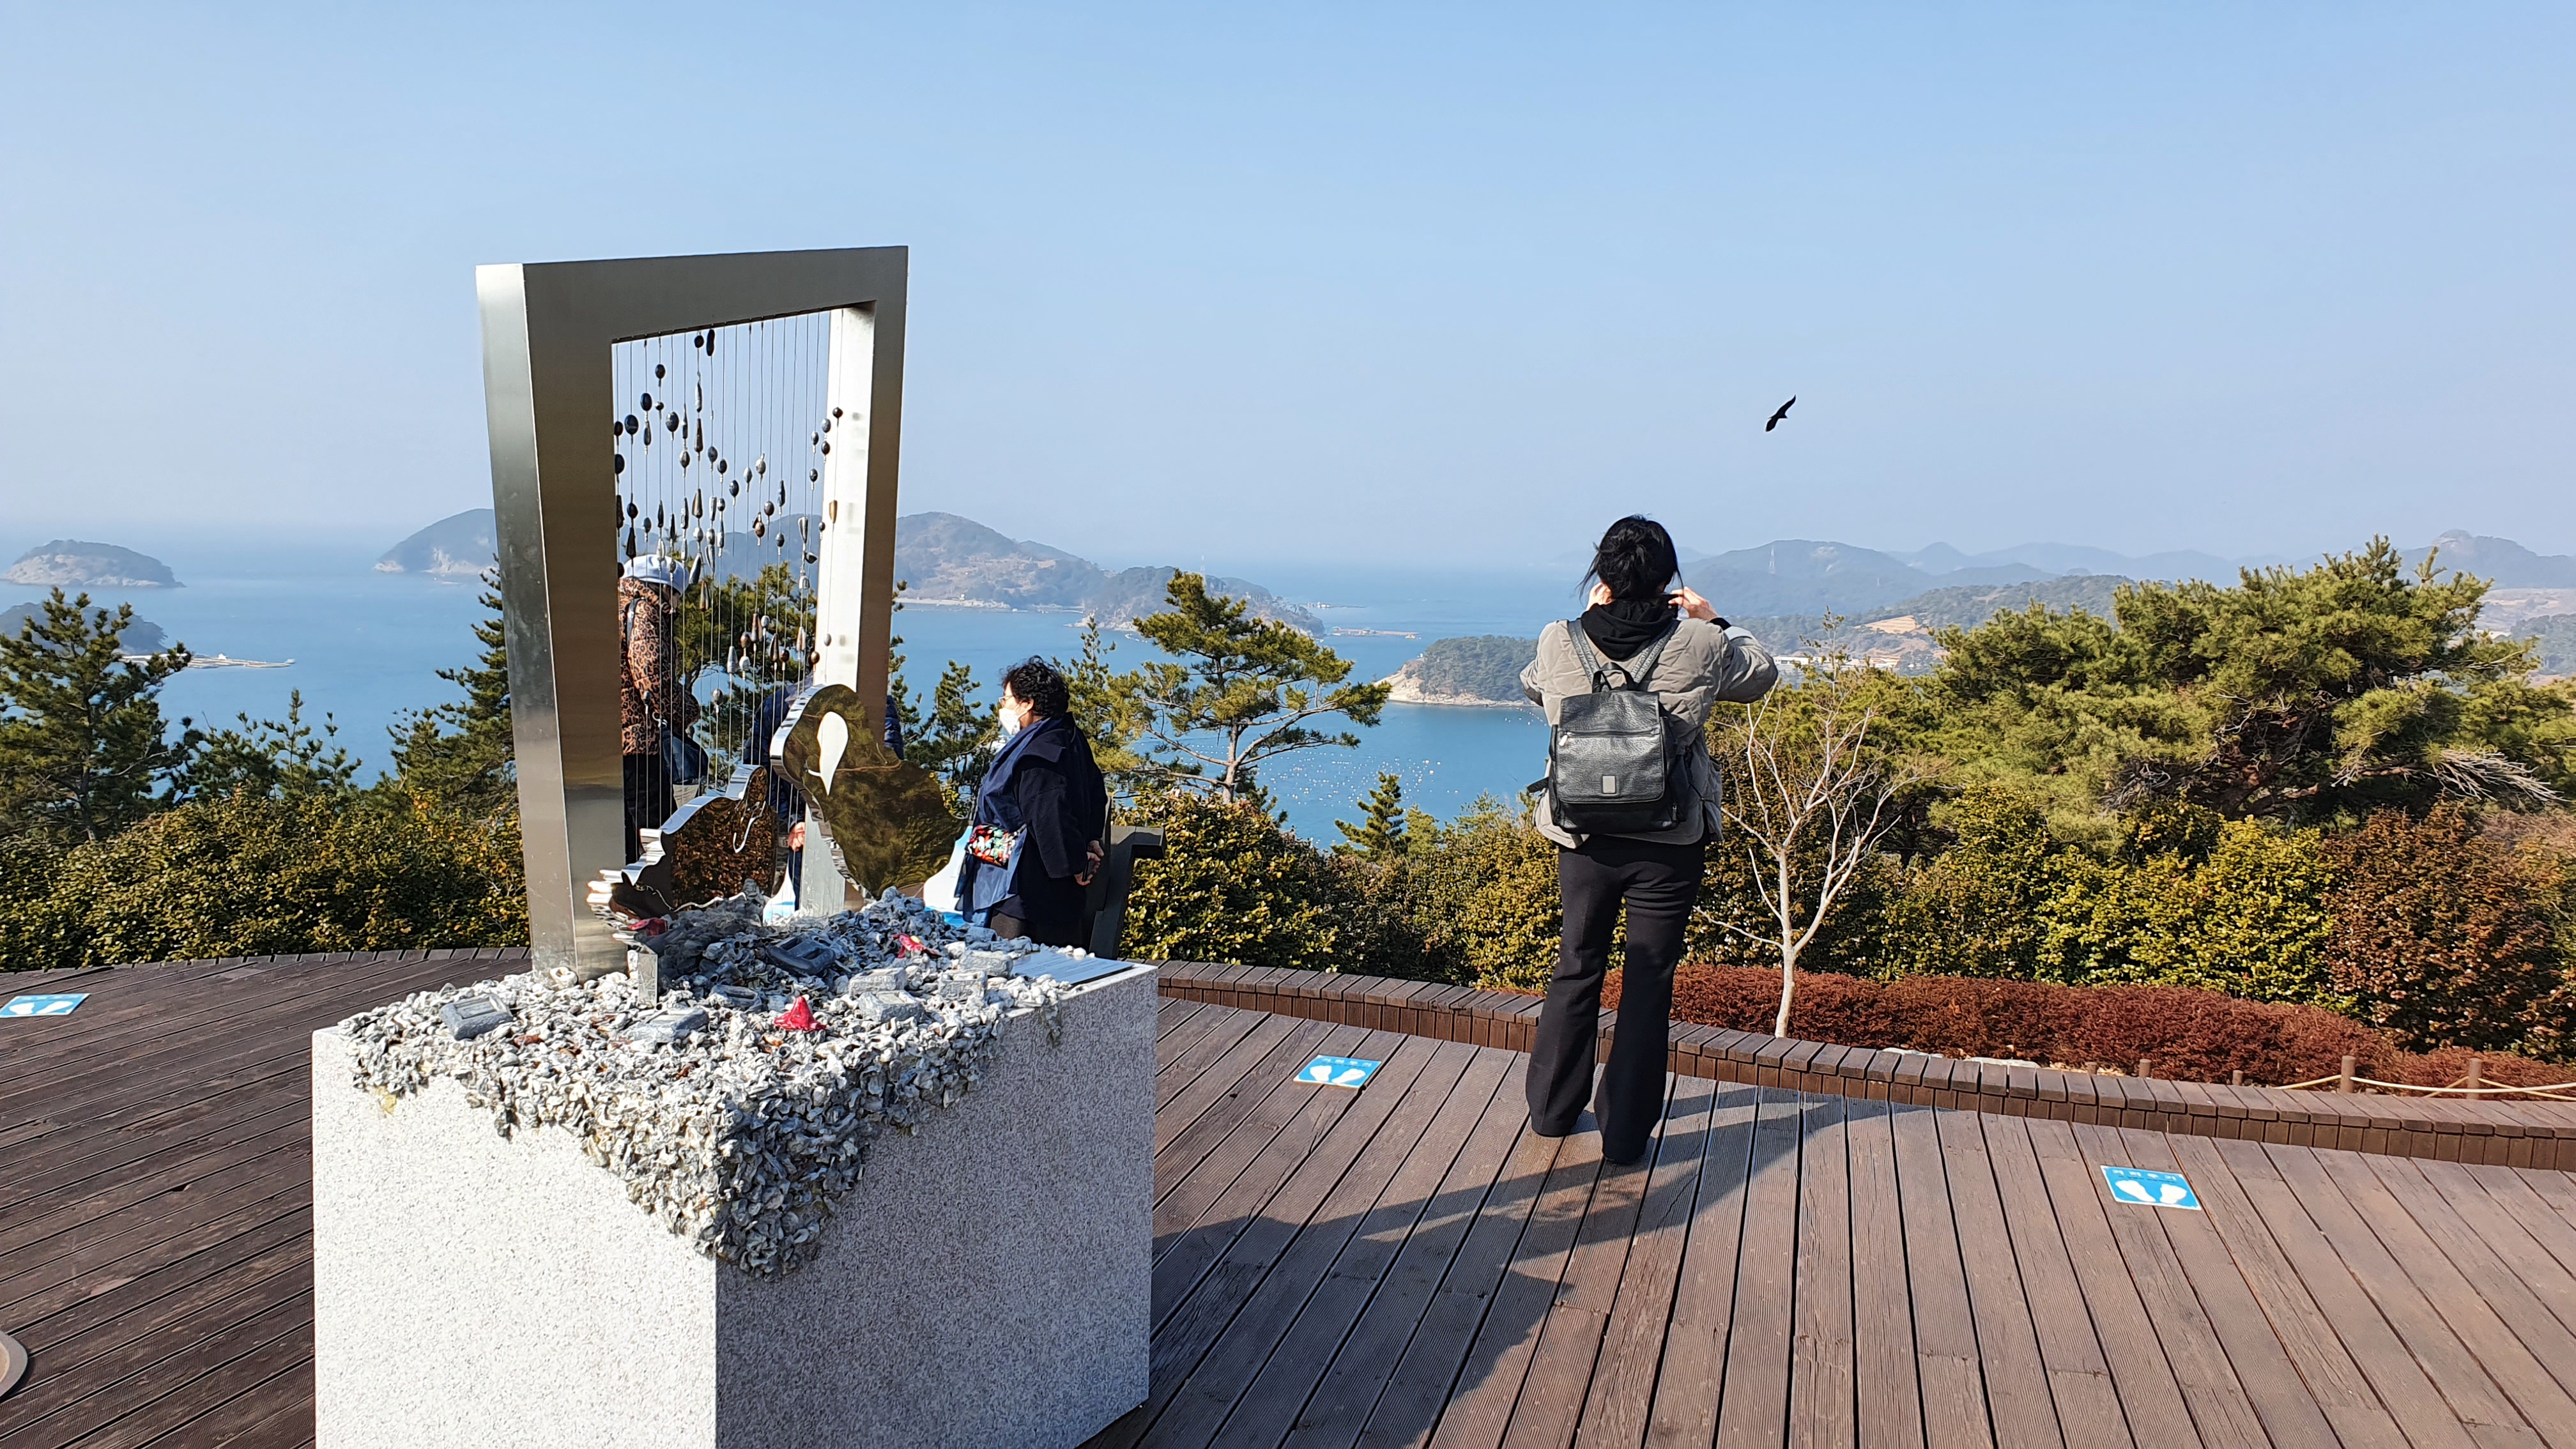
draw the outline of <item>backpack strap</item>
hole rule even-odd
[[[1677,632],[1678,620],[1671,624],[1642,651],[1626,662],[1606,662],[1590,643],[1579,619],[1566,621],[1569,639],[1596,692],[1605,689],[1607,672],[1616,668],[1626,680],[1628,689],[1642,688],[1664,649]]]

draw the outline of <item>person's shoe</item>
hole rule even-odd
[[[1630,1154],[1623,1154],[1611,1151],[1605,1144],[1603,1159],[1606,1164],[1621,1167],[1636,1166],[1644,1161],[1648,1154],[1647,1147],[1640,1147]]]

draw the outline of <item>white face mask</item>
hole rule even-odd
[[[1005,702],[1000,708],[997,716],[1003,740],[1007,740],[1015,736],[1026,724],[1026,715],[1025,708],[1015,711]]]

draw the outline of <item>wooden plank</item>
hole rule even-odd
[[[2355,1158],[2339,1154],[2328,1170],[2342,1178],[2355,1178],[2364,1164],[2490,1310],[2514,1334],[2537,1362],[2550,1370],[2561,1391],[2576,1389],[2576,1337],[2552,1310],[2566,1299],[2564,1271],[2506,1216],[2492,1213],[2473,1186],[2464,1201],[2452,1201],[2432,1185],[2427,1170],[2441,1166],[2395,1157]],[[2546,1268],[2556,1282],[2529,1276]]]
[[[1132,1444],[1152,1422],[1351,1169],[1380,1135],[1380,1130],[1433,1054],[1424,1042],[1408,1052],[1390,1053],[1376,1078],[1332,1118],[1343,1090],[1317,1088],[1312,1113],[1274,1142],[1216,1205],[1208,1222],[1193,1231],[1155,1266],[1150,1411],[1134,1419],[1133,1431],[1111,1436],[1103,1443]],[[1394,1040],[1384,1034],[1368,1033],[1366,1042]],[[1329,1120],[1329,1131],[1311,1125]]]
[[[1854,1373],[1858,1439],[1864,1449],[1923,1449],[1925,1438],[1916,1344],[1913,1332],[1903,1210],[1889,1107],[1883,1100],[1854,1099],[1847,1104],[1847,1143],[1850,1183],[1852,1259],[1854,1294]],[[1955,1274],[1955,1245],[1949,1252]]]
[[[2457,1301],[2469,1294],[2428,1243],[2407,1245],[2405,1256],[2373,1230],[2372,1217],[2404,1215],[2383,1193],[2366,1196],[2367,1208],[2355,1204],[2325,1171],[2319,1150],[2276,1144],[2248,1146],[2244,1150],[2260,1157],[2281,1178],[2284,1204],[2263,1204],[2267,1222],[2296,1262],[2295,1235],[2283,1231],[2289,1210],[2304,1212],[2322,1234],[2331,1256],[2349,1269],[2453,1411],[2483,1446],[2493,1431],[2521,1428],[2555,1444],[2522,1410],[2505,1374],[2523,1380],[2547,1377],[2501,1324],[2482,1324]],[[2382,1385],[2378,1359],[2357,1349],[2355,1354],[2402,1425],[2420,1416]],[[2221,1143],[2222,1153],[2252,1194],[2259,1186],[2237,1154]],[[2322,1268],[2302,1263],[2302,1276],[2313,1288],[2332,1281]],[[2350,1345],[2358,1328],[2344,1315],[2336,1315],[2337,1329]],[[2487,1361],[2483,1345],[2502,1339],[2505,1361]],[[2464,1334],[2444,1307],[2446,1300],[2477,1335]],[[2430,1289],[2416,1277],[2415,1265],[2424,1266]]]
[[[1470,1073],[1491,1066],[1503,1079],[1397,1256],[1363,1317],[1336,1351],[1322,1379],[1285,1441],[1291,1449],[1345,1449],[1357,1442],[1417,1332],[1444,1278],[1449,1274],[1522,1135],[1527,1114],[1516,1085],[1526,1059],[1492,1048],[1478,1048]]]
[[[2133,1442],[2156,1449],[2199,1449],[2187,1423],[2158,1423],[2152,1414],[2142,1414],[2134,1440],[2086,1296],[2069,1253],[2070,1242],[2041,1171],[2026,1119],[2002,1116],[1980,1117],[1988,1168],[1992,1173],[2062,1433],[2071,1444],[2125,1446]]]
[[[2562,1330],[2576,1328],[2576,1274],[2569,1265],[2576,1262],[2576,1231],[2558,1219],[2545,1202],[2530,1194],[2514,1200],[2526,1210],[2519,1212],[2491,1192],[2478,1174],[2499,1170],[2490,1166],[2414,1161],[2403,1165],[2420,1173],[2427,1188],[2456,1214],[2458,1222],[2472,1238],[2500,1260],[2515,1283],[2548,1310]],[[2547,1352],[2527,1334],[2524,1341],[2546,1362],[2555,1362],[2554,1346]]]
[[[165,1215],[119,1214],[103,1218],[0,1261],[0,1293],[29,1297],[96,1272],[102,1265],[149,1253],[158,1244],[184,1234],[196,1224],[277,1198],[281,1194],[309,1193],[311,1172],[309,1151],[268,1153],[258,1169],[211,1191],[185,1212]],[[15,1314],[13,1304],[0,1304],[0,1313]]]
[[[1387,1117],[1255,1285],[1235,1299],[1238,1306],[1169,1397],[1139,1442],[1150,1446],[1198,1446],[1212,1443],[1221,1426],[1420,1140],[1424,1130],[1452,1094],[1472,1051],[1465,1046],[1410,1038],[1424,1046],[1426,1063]]]
[[[1733,1083],[1716,1086],[1712,1094],[1709,1132],[1683,1250],[1683,1259],[1649,1417],[1647,1443],[1660,1449],[1684,1445],[1705,1449],[1715,1437],[1727,1344],[1732,1328],[1746,1206],[1752,1175],[1752,1151],[1761,1098],[1758,1087]]]
[[[136,1166],[175,1152],[235,1153],[301,1121],[309,1134],[310,1097],[282,1089],[271,1092],[223,1093],[221,1107],[181,1129],[149,1134],[112,1135],[109,1144],[62,1163],[26,1147],[11,1150],[13,1155],[46,1164],[37,1170],[12,1172],[12,1181],[0,1185],[0,1211],[11,1215],[36,1210],[35,1204],[73,1199],[90,1189],[110,1186]]]
[[[1547,1310],[1529,1372],[1503,1442],[1508,1446],[1563,1449],[1574,1442],[1628,1261],[1632,1242],[1661,1147],[1661,1133],[1669,1122],[1675,1079],[1666,1077],[1662,1112],[1643,1160],[1629,1165],[1604,1163],[1552,1305]]]
[[[1547,1310],[1554,1300],[1601,1171],[1599,1132],[1580,1130],[1562,1142],[1536,1204],[1478,1326],[1463,1369],[1430,1441],[1436,1449],[1491,1449],[1502,1441],[1528,1372]]]
[[[254,998],[197,1014],[176,1011],[135,1028],[135,1036],[104,1035],[94,1042],[63,1042],[26,1046],[42,1069],[24,1074],[0,1104],[0,1120],[15,1128],[32,1121],[82,1122],[114,1102],[133,1099],[146,1084],[220,1081],[226,1074],[287,1054],[309,1055],[308,1034],[421,983],[409,974],[416,966],[370,973],[354,979],[320,978],[281,998]],[[149,1074],[100,1068],[138,1061],[151,1063]]]
[[[1725,1346],[1716,1443],[1723,1449],[1757,1445],[1775,1446],[1785,1442],[1790,1396],[1800,1154],[1800,1096],[1792,1091],[1764,1087],[1759,1103],[1740,1248],[1732,1330]]]
[[[2080,1147],[2071,1124],[2042,1121],[2025,1126],[2033,1159],[2081,1296],[2076,1310],[2089,1316],[2131,1437],[2150,1449],[2199,1444],[2185,1400],[2144,1303],[2124,1263],[2100,1199],[2096,1166]]]
[[[258,1446],[262,1449],[305,1449],[313,1444],[316,1421],[313,1374],[309,1365],[292,1366],[224,1407],[230,1424],[191,1425],[152,1444],[154,1449],[227,1449],[231,1446]]]
[[[1186,1082],[1177,1084],[1166,1096],[1163,1082],[1157,1084],[1158,1106],[1155,1152],[1159,1155],[1167,1145],[1295,1033],[1322,1030],[1320,1025],[1277,1016],[1261,1015],[1250,1029]],[[1167,1121],[1161,1108],[1171,1108]]]
[[[2576,1223],[2557,1213],[2547,1199],[2533,1187],[2528,1173],[2497,1165],[2477,1165],[2466,1168],[2466,1172],[2527,1232],[2550,1252],[2563,1268],[2576,1273]]]
[[[1326,1117],[1343,1090],[1318,1088],[1308,1125],[1284,1131],[1217,1204],[1212,1220],[1191,1232],[1155,1266],[1151,1393],[1146,1406],[1094,1440],[1102,1447],[1135,1444],[1363,1152],[1367,1150],[1431,1053],[1428,1044],[1395,1056],[1337,1117]],[[1320,1140],[1303,1135],[1309,1130],[1322,1131]],[[1310,1124],[1329,1120],[1329,1132]],[[1389,1039],[1369,1033],[1369,1042]]]
[[[276,990],[242,991],[211,980],[121,1001],[105,991],[96,1016],[88,1001],[66,1023],[79,1023],[72,1033],[55,1039],[26,1042],[32,1055],[0,1090],[0,1121],[14,1116],[30,1102],[89,1084],[99,1062],[141,1057],[174,1069],[188,1059],[171,1047],[178,1042],[219,1042],[263,1039],[262,1028],[284,1020],[297,1023],[305,1033],[457,975],[454,961],[423,961],[404,958],[355,963],[337,971],[311,967],[284,976]]]
[[[2553,1207],[2569,1223],[2576,1224],[2576,1176],[2562,1171],[2531,1169],[2519,1169],[2518,1174],[2531,1191]]]
[[[0,1428],[9,1425],[21,1400],[32,1401],[41,1383],[58,1369],[77,1366],[51,1358],[34,1359],[38,1344],[71,1344],[93,1329],[99,1330],[95,1341],[113,1341],[118,1331],[109,1324],[147,1306],[156,1313],[161,1300],[210,1280],[229,1269],[284,1249],[306,1264],[310,1258],[310,1211],[213,1234],[193,1251],[172,1251],[148,1264],[125,1265],[140,1270],[131,1280],[94,1282],[49,1310],[56,1318],[19,1319],[31,1352],[30,1379],[0,1404]]]
[[[1802,1103],[1788,1443],[1791,1449],[1856,1449],[1858,1439],[1849,1161],[1843,1097],[1828,1094],[1805,1096]]]
[[[2031,1312],[2013,1252],[1997,1188],[1975,1115],[1942,1110],[1933,1114],[1950,1191],[1951,1208],[1974,1319],[1977,1356],[1984,1369],[1985,1390],[1995,1439],[2005,1446],[2050,1446],[2064,1444]]]
[[[1194,1000],[1186,995],[1165,995],[1154,1003],[1154,1043],[1159,1047],[1180,1047],[1171,1037],[1209,1005],[1201,1000]],[[1206,1024],[1200,1024],[1200,1031],[1206,1031]],[[1170,1055],[1164,1055],[1164,1060],[1170,1060]]]
[[[1895,1153],[1917,1369],[1922,1396],[1924,1435],[1928,1449],[1970,1449],[1995,1443],[1993,1420],[1988,1404],[1975,1314],[1934,1109],[1904,1105],[1889,1108],[1889,1127]]]
[[[2165,1140],[2175,1169],[2192,1181],[2212,1234],[2221,1243],[2307,1392],[2330,1425],[2335,1440],[2348,1449],[2395,1449],[2410,1442],[2447,1449],[2466,1449],[2466,1433],[2447,1412],[2426,1418],[2421,1438],[2412,1435],[2390,1414],[2336,1330],[2332,1315],[2318,1302],[2211,1140],[2177,1136]],[[2269,1382],[2248,1382],[2260,1408]],[[2187,1261],[2187,1270],[2198,1283],[2208,1272],[2196,1261]],[[2430,1387],[2417,1372],[2411,1390],[2430,1395]],[[2231,1358],[2244,1365],[2231,1343]],[[2349,1274],[2335,1272],[2349,1286]]]
[[[1156,1086],[1158,1112],[1170,1103],[1171,1098],[1262,1024],[1263,1014],[1205,1004],[1193,1023],[1204,1023],[1205,1029],[1192,1037],[1186,1029],[1180,1034],[1188,1039],[1173,1043],[1173,1050],[1165,1052],[1158,1047]]]
[[[1717,1089],[1704,1078],[1676,1078],[1658,1134],[1653,1167],[1600,1350],[1601,1371],[1591,1375],[1574,1443],[1584,1449],[1636,1449],[1645,1442],[1663,1347],[1671,1321]]]
[[[276,1153],[309,1154],[309,1116],[301,1127],[292,1119],[277,1122],[265,1135],[195,1153],[182,1138],[121,1168],[106,1181],[92,1180],[75,1193],[62,1193],[27,1205],[0,1234],[0,1279],[40,1264],[80,1244],[80,1232],[110,1217],[128,1225],[193,1213],[203,1194],[222,1190]]]
[[[216,978],[222,969],[215,963],[191,963],[190,968],[118,968],[80,985],[88,997],[73,1015],[13,1029],[13,1035],[32,1055],[13,1055],[0,1070],[0,1103],[12,1099],[34,1076],[56,1072],[64,1062],[94,1055],[97,1049],[129,1041],[150,1041],[201,1016],[262,1005],[325,978],[327,967],[319,962],[276,968],[271,978],[246,988]],[[409,964],[376,960],[356,969],[372,973]]]
[[[303,1237],[291,1236],[267,1249],[144,1302],[133,1302],[66,1337],[44,1340],[29,1349],[37,1355],[30,1378],[0,1403],[0,1437],[14,1433],[37,1442],[76,1436],[76,1432],[35,1434],[26,1427],[184,1345],[197,1330],[184,1325],[215,1305],[255,1291],[291,1292],[309,1283],[310,1243]],[[98,1418],[94,1406],[65,1422],[87,1425]]]
[[[1503,1173],[1492,1188],[1369,1416],[1357,1442],[1375,1449],[1419,1449],[1429,1443],[1472,1351],[1479,1330],[1567,1142],[1527,1132],[1525,1119]]]
[[[164,1320],[156,1331],[131,1338],[114,1349],[66,1366],[48,1353],[46,1375],[14,1394],[0,1432],[0,1445],[12,1449],[41,1444],[67,1444],[131,1406],[128,1397],[144,1378],[174,1356],[193,1353],[199,1343],[253,1331],[258,1320],[281,1304],[303,1299],[308,1315],[311,1286],[309,1241],[298,1241],[295,1267],[275,1268],[184,1314]]]
[[[190,1360],[165,1365],[185,1389],[176,1393],[158,1384],[140,1385],[130,1392],[153,1395],[105,1427],[79,1440],[81,1449],[135,1449],[181,1431],[213,1437],[249,1415],[233,1407],[236,1400],[257,1390],[280,1375],[300,1372],[309,1378],[314,1339],[310,1294],[223,1338],[204,1343]]]
[[[1388,1273],[1456,1165],[1472,1131],[1488,1116],[1510,1068],[1470,1045],[1446,1043],[1426,1082],[1451,1073],[1442,1069],[1464,1065],[1446,1099],[1426,1124],[1418,1126],[1399,1166],[1249,1383],[1213,1441],[1219,1445],[1277,1446],[1289,1428],[1300,1424],[1329,1367],[1373,1303]],[[1401,1120],[1389,1120],[1385,1133],[1401,1134],[1409,1129]],[[1356,1412],[1350,1425],[1354,1434],[1366,1415]]]
[[[2162,1228],[2168,1247],[2208,1320],[2226,1360],[2271,1444],[2332,1443],[2340,1437],[2329,1423],[2312,1389],[2303,1382],[2300,1370],[2219,1232],[2205,1202],[2201,1212],[2145,1208],[2140,1214]],[[2132,1165],[2163,1171],[2182,1171],[2165,1135],[2126,1131],[2120,1135]],[[2214,1167],[2202,1177],[2224,1176],[2223,1167]],[[2295,1310],[2286,1299],[2278,1308],[2286,1316]],[[2197,1191],[2204,1183],[2186,1173]],[[2106,1212],[2120,1212],[2120,1205],[2106,1204]]]
[[[1300,1021],[1221,1093],[1196,1108],[1193,1121],[1172,1131],[1168,1141],[1158,1147],[1154,1159],[1158,1236],[1164,1232],[1164,1204],[1185,1179],[1208,1177],[1195,1171],[1203,1160],[1239,1167],[1260,1149],[1261,1141],[1253,1140],[1262,1122],[1279,1120],[1262,1114],[1259,1109],[1284,1093],[1292,1101],[1303,1101],[1315,1088],[1295,1082],[1297,1071],[1322,1047],[1332,1044],[1354,1049],[1368,1034],[1357,1028]],[[1174,1111],[1193,1111],[1185,1099],[1175,1098]],[[1196,1219],[1191,1213],[1179,1219],[1182,1226]],[[1238,1125],[1252,1129],[1239,1137]]]
[[[2194,1293],[2157,1216],[2170,1210],[2113,1202],[2097,1173],[2094,1188],[2117,1244],[2203,1443],[2217,1449],[2269,1445],[2263,1427],[2200,1300]],[[2120,1129],[2080,1124],[2074,1128],[2079,1145],[2095,1165],[2135,1165]]]
[[[182,1224],[174,1231],[147,1231],[109,1237],[62,1258],[22,1280],[14,1279],[1,1291],[20,1295],[0,1308],[10,1321],[32,1327],[48,1315],[68,1309],[129,1270],[218,1245],[240,1230],[285,1217],[310,1201],[309,1175],[303,1179],[274,1177],[263,1184],[267,1193],[215,1216]]]

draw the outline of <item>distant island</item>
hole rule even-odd
[[[907,583],[905,603],[1067,610],[1092,616],[1105,628],[1128,629],[1135,619],[1167,608],[1166,586],[1178,570],[1170,567],[1136,567],[1112,573],[1077,555],[1038,542],[1017,540],[961,515],[926,511],[897,518],[896,574]],[[1210,591],[1246,601],[1255,617],[1279,622],[1313,635],[1322,632],[1320,620],[1251,581],[1210,575]]]
[[[58,539],[32,548],[18,558],[0,579],[8,583],[41,588],[173,588],[182,586],[165,564],[144,554],[120,546],[88,541]]]
[[[1536,639],[1489,635],[1447,638],[1435,641],[1420,655],[1381,682],[1391,686],[1391,702],[1474,707],[1529,706],[1520,689],[1520,673],[1535,658]]]
[[[149,654],[161,650],[167,642],[166,630],[137,616],[123,631],[120,640],[123,651],[128,654]],[[43,617],[42,603],[30,601],[12,606],[0,613],[0,636],[17,637],[28,622]]]
[[[1825,630],[1826,614],[1791,614],[1732,618],[1778,656],[1806,654],[1811,642],[1847,652],[1851,657],[1905,674],[1928,673],[1942,657],[1934,636],[1947,627],[1974,628],[2006,610],[2021,610],[2036,602],[2058,612],[2079,610],[2109,619],[2115,590],[2134,581],[2114,575],[2082,574],[2006,585],[1961,585],[1935,589],[1842,619],[1834,630]]]
[[[1941,657],[1933,636],[1945,626],[1974,627],[2001,611],[2039,604],[2109,617],[2114,590],[2134,580],[2234,582],[2240,570],[2284,561],[2266,557],[2227,558],[2186,550],[2131,556],[2082,545],[2035,543],[1973,555],[1943,542],[1901,554],[1832,541],[1790,539],[1719,553],[1682,549],[1684,580],[1780,654],[1794,654],[1834,615],[1841,620],[1828,643],[1889,669],[1928,671]],[[1020,539],[953,512],[920,512],[896,520],[896,573],[909,606],[1065,611],[1119,630],[1162,608],[1172,567],[1109,570],[1064,549]],[[2540,554],[2511,540],[2452,530],[2404,555],[2492,581],[2480,623],[2497,632],[2559,638],[2541,625],[2576,613],[2576,557]],[[1499,636],[1437,641],[1390,680],[1398,701],[1519,705],[1516,664],[1504,670]],[[480,575],[495,557],[494,514],[487,507],[450,515],[393,546],[375,565],[381,572]],[[765,564],[800,562],[819,551],[819,518],[785,514],[760,536],[728,532],[713,565],[718,577],[749,576]],[[15,582],[52,583],[19,570],[80,572],[65,561],[77,553],[92,582],[109,586],[147,577],[175,585],[158,562],[111,546],[60,541],[31,551],[7,577]],[[1253,615],[1320,636],[1329,632],[1313,613],[1246,579],[1211,575],[1211,590],[1246,601]]]
[[[2559,614],[2528,619],[2513,637],[2530,640],[2536,644],[2543,676],[2554,678],[2576,677],[2576,614]]]
[[[496,516],[492,508],[476,508],[453,514],[410,535],[380,556],[373,568],[383,573],[421,573],[437,576],[479,576],[494,567],[497,556]]]
[[[1065,611],[1093,616],[1105,628],[1128,629],[1136,618],[1167,607],[1166,590],[1175,568],[1130,568],[1113,574],[1086,559],[1041,543],[1016,540],[973,520],[951,513],[923,512],[896,519],[896,577],[905,583],[904,602],[909,606],[948,606]],[[374,566],[379,572],[474,575],[490,567],[497,553],[492,509],[459,512],[417,532],[386,552]],[[713,571],[721,578],[749,577],[769,563],[792,561],[792,554],[812,552],[819,520],[810,514],[782,515],[762,536],[728,531]],[[1253,615],[1317,635],[1323,627],[1311,613],[1246,580],[1211,576],[1211,591],[1246,601]]]

